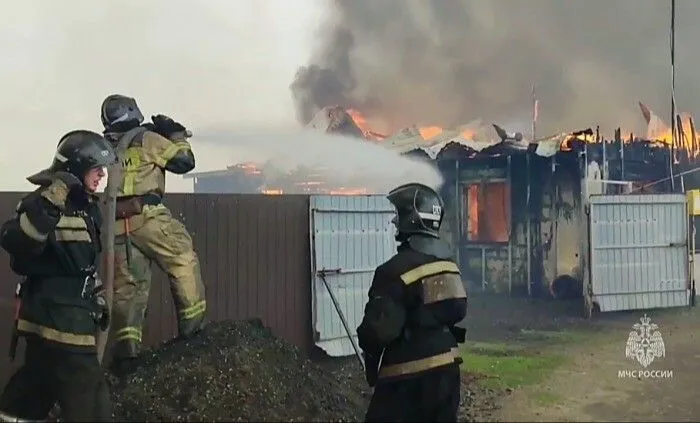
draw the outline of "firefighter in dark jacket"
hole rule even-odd
[[[68,132],[60,141],[51,167],[27,178],[32,183],[40,187],[20,200],[14,217],[4,223],[0,229],[0,245],[9,253],[11,269],[24,279],[18,287],[18,312],[15,324],[15,334],[27,340],[23,365],[11,378],[0,396],[0,420],[15,419],[43,420],[57,401],[65,421],[109,421],[112,417],[112,404],[103,371],[97,357],[96,336],[98,329],[106,330],[109,320],[101,283],[95,273],[100,251],[101,214],[94,194],[107,167],[116,160],[113,149],[101,134],[85,130]],[[15,338],[10,354],[14,355]]]
[[[432,422],[456,422],[460,396],[460,382],[458,344],[464,342],[465,330],[456,326],[466,316],[467,296],[458,267],[452,259],[449,246],[438,235],[444,212],[443,202],[434,190],[422,184],[412,183],[395,188],[386,196],[398,211],[392,222],[397,227],[396,240],[400,243],[397,254],[377,268],[371,285],[363,319],[357,330],[360,346],[364,352],[367,382],[375,389],[366,414],[367,422],[392,422],[409,421]]]

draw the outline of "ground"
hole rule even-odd
[[[464,361],[460,421],[700,421],[700,401],[695,401],[695,376],[700,368],[700,356],[695,329],[700,313],[696,308],[596,314],[591,320],[584,318],[581,301],[536,301],[477,295],[472,297],[465,325],[468,335],[462,350]],[[295,348],[276,338],[257,322],[222,322],[210,326],[205,332],[186,342],[168,344],[145,355],[138,370],[123,383],[110,375],[118,418],[128,421],[361,421],[371,394],[359,365],[354,357],[335,359],[314,354],[311,360]],[[665,343],[666,356],[657,359],[645,369],[624,354],[631,328],[646,313],[656,325]],[[619,378],[618,372],[627,370],[660,370],[674,373],[671,378]]]
[[[475,297],[472,302],[471,318],[468,322],[469,340],[464,350],[466,372],[489,375],[477,383],[493,387],[497,391],[496,398],[477,398],[473,400],[493,404],[481,407],[484,411],[474,417],[480,421],[700,421],[700,407],[695,390],[700,363],[700,346],[695,333],[700,312],[696,309],[654,310],[598,314],[589,321],[581,318],[580,302],[561,302],[514,300],[491,297]],[[666,356],[657,359],[645,369],[635,361],[625,357],[626,341],[633,326],[645,313],[656,323],[665,343]],[[672,370],[672,377],[641,378],[618,377],[618,372],[627,370]]]

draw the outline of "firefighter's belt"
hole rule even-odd
[[[456,363],[459,356],[457,348],[453,348],[448,352],[425,358],[387,366],[382,366],[379,372],[379,378],[385,378],[394,377],[412,374],[451,364]]]
[[[132,217],[141,213],[143,207],[143,203],[139,197],[132,197],[130,198],[117,200],[116,205],[116,219],[123,219]]]
[[[116,201],[116,216],[117,220],[129,218],[141,214],[145,205],[157,206],[163,202],[160,197],[154,194],[146,194],[127,198],[121,198]]]
[[[51,328],[21,319],[17,320],[17,328],[19,332],[31,333],[35,334],[42,338],[64,344],[80,346],[91,346],[95,345],[95,336],[91,335],[83,335],[64,332]]]

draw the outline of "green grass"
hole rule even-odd
[[[486,376],[482,381],[486,386],[500,389],[507,388],[516,389],[523,386],[535,384],[541,381],[552,371],[562,364],[566,358],[557,347],[569,343],[583,341],[584,335],[573,332],[543,331],[531,331],[523,330],[516,336],[517,340],[506,343],[498,343],[468,342],[462,349],[462,370]],[[543,396],[542,401],[550,400]]]
[[[548,374],[563,362],[564,357],[552,354],[526,355],[528,354],[513,353],[507,356],[486,354],[467,350],[462,353],[463,360],[462,369],[473,373],[485,375],[484,383],[488,386],[499,388],[517,388],[539,382]]]

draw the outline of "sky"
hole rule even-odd
[[[5,3],[0,18],[0,153],[0,191],[32,189],[25,177],[50,165],[56,145],[63,134],[76,129],[102,130],[99,113],[101,102],[107,95],[118,93],[135,97],[146,117],[160,113],[172,116],[192,130],[198,171],[217,170],[242,161],[269,159],[278,144],[293,141],[279,138],[258,149],[255,141],[239,142],[234,135],[244,128],[299,129],[299,109],[314,110],[329,103],[361,108],[365,114],[392,121],[393,130],[410,124],[451,126],[477,119],[500,123],[509,130],[529,130],[532,83],[536,84],[540,110],[538,131],[548,134],[599,124],[608,135],[618,126],[640,132],[646,127],[636,102],[642,100],[661,116],[669,116],[669,4],[660,0],[393,0],[203,0],[102,0],[24,0]],[[700,106],[700,84],[696,83],[700,59],[694,43],[700,36],[700,1],[678,0],[677,22],[677,102],[680,110],[693,114]],[[167,192],[192,192],[192,181],[169,174]],[[302,79],[295,93],[307,102],[294,101],[290,85]],[[222,135],[212,140],[212,131]]]
[[[191,141],[197,158],[197,171],[214,170],[236,162],[235,151],[210,142],[196,142],[197,130],[212,126],[265,125],[297,127],[289,86],[298,67],[308,60],[316,25],[321,13],[315,0],[253,2],[241,0],[148,0],[93,1],[89,0],[24,0],[5,4],[0,19],[0,127],[4,132],[0,140],[0,191],[24,191],[33,189],[25,177],[50,165],[58,139],[72,129],[102,130],[100,119],[100,104],[108,94],[119,93],[135,97],[146,117],[159,113],[167,114],[186,125],[195,135]],[[169,192],[192,192],[192,182],[171,174],[166,185]]]

